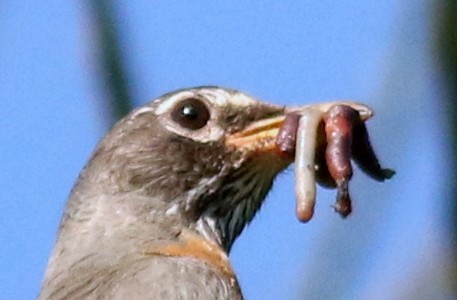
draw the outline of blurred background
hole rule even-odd
[[[298,223],[294,214],[293,168],[280,175],[261,211],[235,244],[230,256],[247,299],[457,299],[456,251],[456,190],[453,175],[455,170],[457,81],[457,4],[454,0],[316,1],[123,1],[93,0],[68,2],[52,0],[46,2],[5,0],[0,3],[0,289],[0,299],[34,299],[38,293],[67,195],[95,145],[115,121],[131,109],[174,89],[202,85],[218,85],[238,89],[263,100],[281,104],[301,104],[338,99],[356,99],[372,107],[377,114],[368,123],[372,141],[383,165],[398,171],[394,179],[379,185],[356,170],[351,186],[355,209],[349,219],[343,220],[329,208],[334,200],[334,191],[319,189],[316,215],[308,224]]]

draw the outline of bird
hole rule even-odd
[[[360,145],[353,158],[366,174],[381,182],[393,176],[393,171],[381,168],[371,147],[363,122],[372,116],[372,111],[364,105],[352,102],[325,103],[299,107],[289,107],[267,103],[236,90],[214,86],[203,86],[179,90],[166,94],[134,110],[118,122],[99,143],[78,178],[67,201],[59,227],[55,245],[50,257],[38,299],[115,299],[244,299],[239,283],[229,260],[229,253],[235,241],[259,210],[272,187],[275,177],[295,160],[304,167],[297,171],[297,215],[301,221],[308,221],[313,215],[315,183],[326,185],[331,177],[322,168],[339,171],[338,167],[350,168],[350,153],[343,148],[351,145],[351,138],[331,133],[347,129],[351,120],[338,113],[333,118],[329,111],[343,112],[354,117],[357,124],[354,145]],[[322,148],[323,128],[320,123],[327,120],[333,131],[328,134],[329,142],[326,149]],[[319,161],[319,157],[329,151],[338,155],[327,160],[328,165]],[[297,140],[297,155],[294,154],[295,133],[300,136]],[[347,175],[343,191],[347,197]]]
[[[66,204],[58,231],[55,246],[50,257],[38,299],[243,299],[241,289],[228,257],[232,245],[259,209],[272,186],[275,177],[292,162],[292,158],[277,153],[273,144],[286,110],[284,106],[268,104],[236,90],[212,86],[207,86],[180,90],[166,94],[133,111],[117,123],[99,143],[77,180]]]

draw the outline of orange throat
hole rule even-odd
[[[159,255],[173,257],[191,257],[204,262],[217,270],[233,284],[236,282],[236,278],[226,253],[220,246],[215,243],[205,239],[196,233],[189,230],[183,230],[179,235],[177,241],[160,247],[149,249],[144,254],[151,255]]]

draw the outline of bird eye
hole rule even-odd
[[[172,119],[177,123],[183,127],[189,129],[196,130],[204,127],[207,123],[210,117],[209,111],[207,107],[201,100],[195,98],[191,98],[180,102],[176,105],[171,114]]]

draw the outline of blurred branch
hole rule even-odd
[[[442,69],[447,77],[446,79],[453,99],[455,99],[457,95],[457,0],[441,0],[439,4],[440,5],[438,13],[437,25],[438,31],[438,40],[439,60]],[[453,108],[457,108],[457,103],[451,101]],[[457,111],[453,111],[454,114]]]
[[[115,16],[113,1],[109,0],[89,0],[92,15],[91,15],[94,26],[93,29],[98,49],[97,54],[97,61],[99,65],[100,72],[99,73],[105,85],[106,90],[109,95],[109,107],[111,108],[112,124],[127,114],[132,108],[131,94],[129,88],[129,82],[121,49],[121,44],[117,27],[118,23]]]
[[[452,137],[451,145],[453,159],[449,164],[449,169],[455,172],[457,165],[457,89],[457,0],[439,0],[438,4],[436,24],[437,36],[438,58],[441,71],[444,73],[447,90],[447,105],[450,109],[451,134],[448,136]],[[450,192],[453,198],[451,199],[453,208],[452,215],[453,226],[451,232],[453,240],[452,245],[454,248],[454,253],[457,258],[457,190],[455,182],[451,182],[450,187]],[[457,283],[457,263],[455,263],[451,276],[451,280],[454,290],[457,290],[456,281]],[[451,180],[455,180],[453,177]]]

